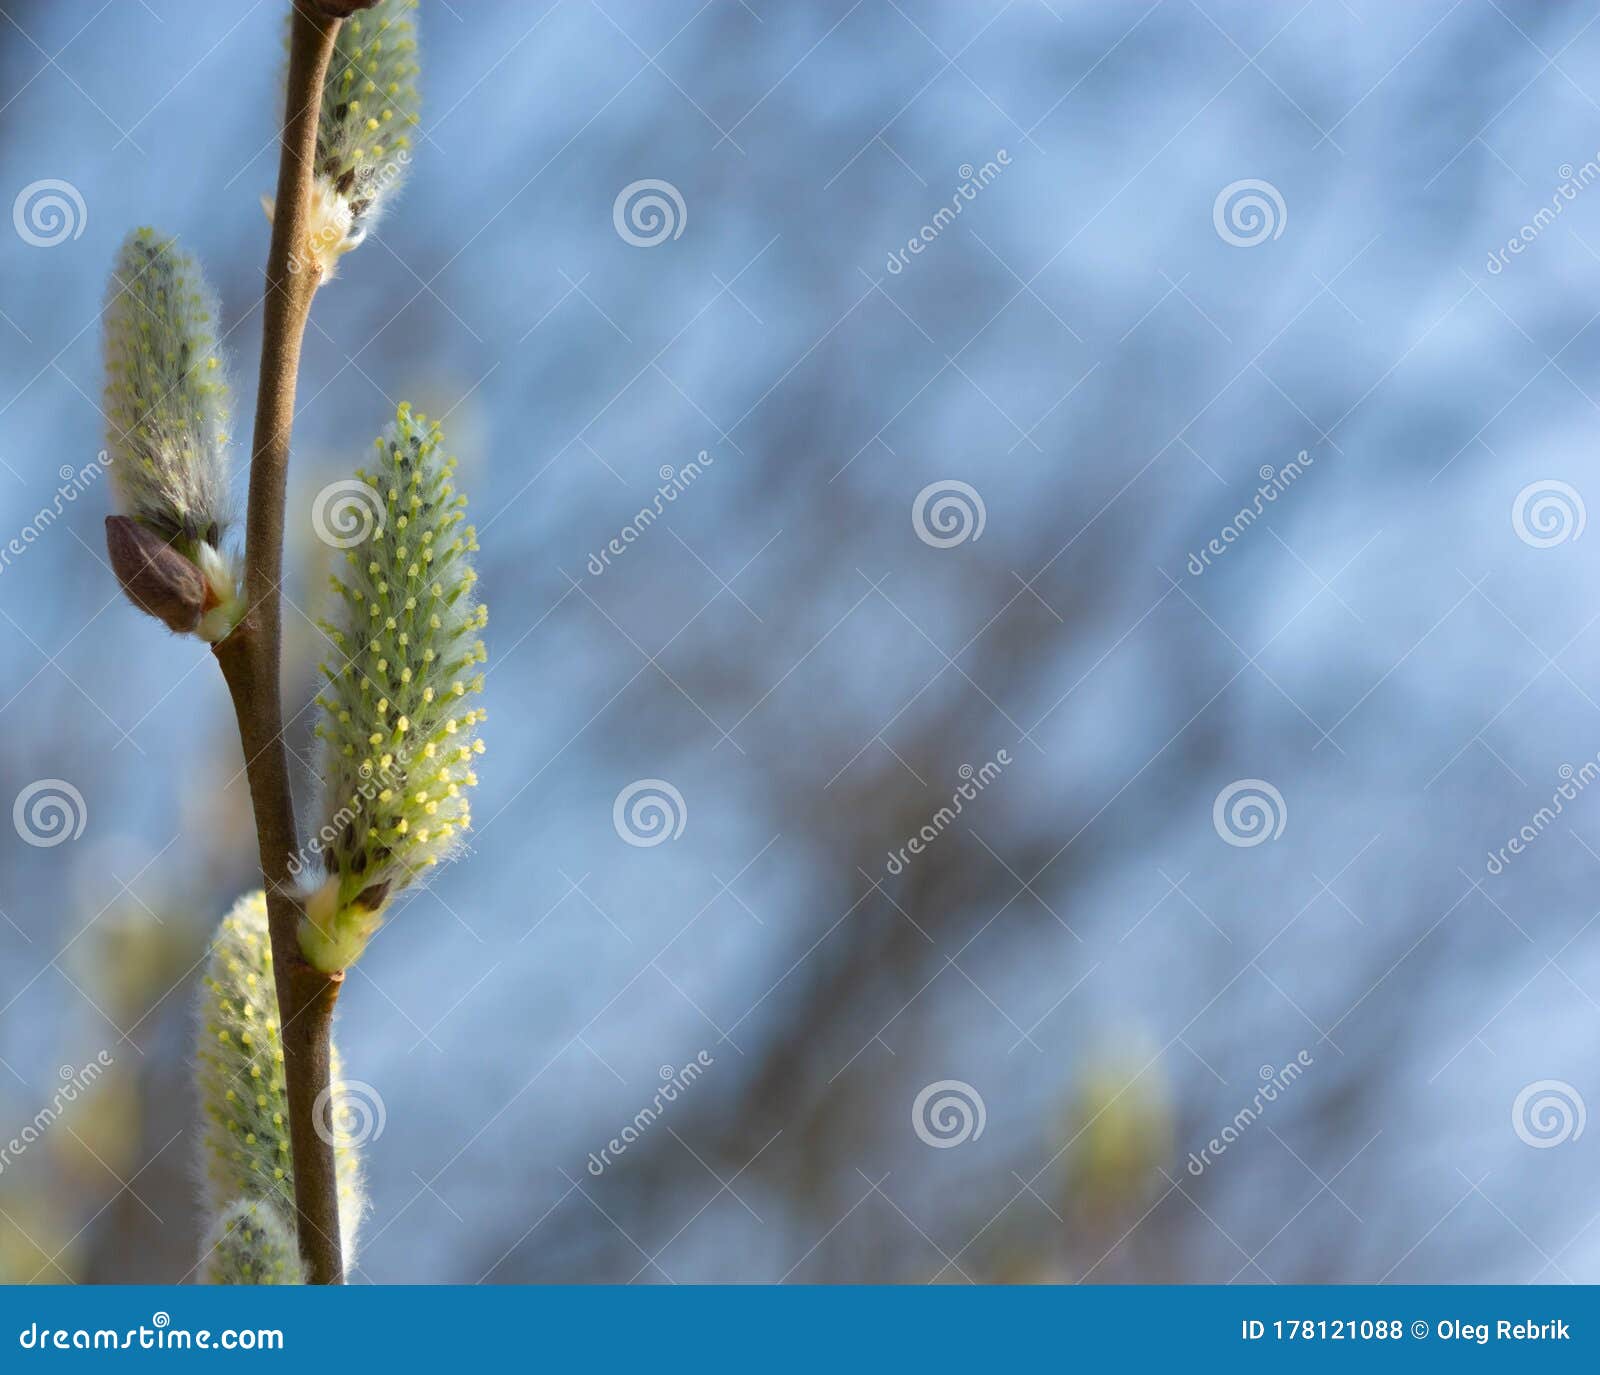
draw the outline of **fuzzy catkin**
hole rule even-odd
[[[307,1281],[293,1229],[281,1209],[270,1201],[239,1199],[227,1206],[217,1217],[203,1239],[201,1269],[204,1282],[219,1285],[301,1285]]]
[[[104,314],[106,379],[103,410],[107,419],[107,450],[116,496],[124,514],[165,542],[196,567],[203,583],[201,613],[191,628],[210,642],[222,639],[239,619],[238,575],[220,546],[229,521],[226,455],[231,398],[217,337],[218,301],[193,257],[178,248],[176,242],[145,226],[129,235],[120,249],[112,273]]]
[[[225,367],[217,346],[218,301],[192,257],[147,226],[132,233],[121,246],[111,277],[105,311],[107,449],[116,490],[125,512],[170,542],[218,544],[227,521],[227,479],[224,461],[230,403]]]
[[[385,906],[412,878],[458,849],[471,822],[467,791],[477,780],[472,761],[484,748],[475,731],[486,714],[465,701],[482,690],[486,651],[478,633],[487,622],[487,608],[477,601],[471,555],[477,548],[474,527],[464,524],[466,499],[453,488],[454,458],[444,457],[440,429],[402,404],[391,427],[376,442],[378,467],[356,475],[371,488],[380,509],[361,542],[347,551],[344,575],[331,581],[340,603],[336,619],[321,625],[342,657],[320,667],[327,683],[316,701],[324,713],[316,733],[324,740],[325,823],[318,839],[328,879],[309,899],[300,942],[307,959],[325,972],[352,965],[376,930]]]
[[[389,183],[388,162],[396,153],[410,149],[409,130],[419,122],[418,71],[416,29],[412,15],[418,0],[381,0],[376,6],[345,21],[340,27],[324,83],[317,142],[317,169],[350,204],[357,224],[378,209],[377,203],[393,186]]]
[[[313,262],[324,279],[333,277],[340,257],[358,245],[404,179],[411,157],[411,130],[419,121],[418,71],[416,28],[412,13],[418,0],[382,0],[370,9],[353,15],[340,26],[324,81],[318,127],[314,182],[305,244],[296,256]]]
[[[197,1074],[202,1116],[202,1156],[206,1216],[216,1221],[236,1200],[263,1200],[293,1218],[295,1211],[284,1059],[264,895],[258,891],[240,899],[220,924],[212,944],[202,989],[198,1035]],[[335,1160],[342,1244],[347,1264],[353,1263],[357,1230],[366,1205],[359,1153],[354,1144],[335,1138]],[[331,1082],[336,1086],[342,1081],[338,1049],[330,1046]],[[330,1130],[339,1117],[337,1095],[327,1115]]]

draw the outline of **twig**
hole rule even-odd
[[[296,249],[307,237],[321,91],[340,20],[326,18],[305,0],[294,5],[280,165],[266,274],[262,352],[249,484],[245,579],[246,614],[232,633],[214,647],[235,706],[255,817],[267,907],[282,1033],[299,1241],[311,1283],[336,1284],[343,1280],[333,1144],[317,1132],[316,1103],[329,1088],[329,1036],[342,975],[323,975],[301,959],[297,937],[301,911],[289,868],[298,843],[283,726],[280,680],[281,604],[285,490],[301,344],[320,274]]]

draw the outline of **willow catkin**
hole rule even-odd
[[[131,233],[120,248],[111,276],[104,313],[106,447],[122,525],[107,532],[114,570],[134,601],[176,629],[194,630],[207,640],[222,639],[238,620],[237,574],[221,547],[229,522],[227,451],[231,397],[217,335],[219,304],[194,258],[147,226]],[[176,609],[189,599],[185,570],[171,564],[175,576],[163,577],[162,558],[140,531],[162,542],[194,567],[200,581],[200,606],[190,625],[186,610],[169,617],[158,608],[164,600]],[[139,588],[140,579],[173,582],[176,601]],[[155,552],[138,552],[141,540]]]
[[[352,965],[375,932],[386,904],[420,872],[448,857],[461,843],[471,821],[467,792],[477,781],[472,762],[484,750],[475,730],[486,714],[466,702],[483,687],[485,607],[475,599],[475,530],[465,523],[465,499],[452,485],[456,462],[443,454],[440,428],[402,404],[390,429],[376,441],[377,466],[357,473],[374,502],[361,540],[347,551],[344,573],[331,581],[339,602],[336,616],[322,625],[340,656],[320,667],[327,682],[317,700],[323,714],[316,733],[324,740],[325,823],[318,837],[326,880],[309,899],[300,944],[309,961],[326,972]]]
[[[258,891],[241,898],[220,923],[212,943],[201,992],[196,1067],[201,1113],[201,1157],[205,1211],[212,1225],[239,1199],[268,1202],[292,1219],[295,1214],[293,1172],[283,1050],[264,895]],[[366,1205],[358,1147],[339,1133],[341,1066],[336,1048],[330,1048],[332,1093],[318,1126],[333,1137],[342,1241],[347,1265],[353,1262],[357,1230]]]
[[[306,1278],[293,1227],[280,1206],[270,1201],[238,1199],[222,1210],[203,1237],[200,1268],[204,1282],[219,1285],[304,1285]]]
[[[315,172],[305,242],[294,251],[294,267],[313,266],[324,281],[334,276],[341,257],[359,244],[402,184],[411,160],[411,130],[419,123],[418,66],[414,11],[418,0],[382,0],[376,5],[345,20],[340,27],[324,81],[318,127]]]

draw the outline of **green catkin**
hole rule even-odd
[[[383,0],[370,10],[356,14],[341,25],[325,78],[317,141],[317,169],[350,204],[356,225],[379,211],[384,195],[394,189],[393,180],[404,173],[404,161],[395,156],[410,149],[410,130],[419,123],[418,71],[416,29],[412,14],[418,0]]]
[[[371,9],[355,14],[340,26],[324,83],[318,129],[315,178],[306,244],[301,252],[318,267],[324,280],[333,276],[340,256],[358,246],[404,178],[411,160],[411,130],[419,123],[418,71],[416,28],[412,13],[418,0],[382,0]]]
[[[217,346],[218,302],[194,258],[178,248],[176,242],[145,226],[127,236],[112,271],[104,313],[106,379],[103,408],[107,421],[107,452],[118,502],[124,514],[168,543],[197,567],[205,584],[204,613],[196,629],[203,639],[218,641],[230,631],[241,613],[236,572],[220,548],[228,522],[227,429],[231,402],[224,361]]]
[[[487,608],[477,601],[471,555],[479,547],[451,479],[457,462],[443,455],[440,428],[402,403],[394,423],[376,443],[377,467],[356,476],[371,486],[381,506],[382,521],[372,521],[362,542],[347,551],[344,575],[331,581],[340,606],[334,620],[321,624],[339,655],[321,668],[326,684],[316,701],[324,713],[316,731],[324,742],[325,822],[318,839],[327,878],[309,898],[301,932],[301,950],[317,968],[330,972],[353,964],[379,926],[384,907],[414,877],[458,849],[471,822],[467,792],[477,781],[472,763],[484,748],[475,731],[486,714],[466,701],[482,690],[486,651],[478,634],[487,622]]]
[[[198,1034],[197,1073],[202,1120],[202,1154],[205,1212],[214,1225],[238,1200],[260,1200],[294,1217],[293,1179],[283,1055],[264,895],[258,891],[240,899],[224,918],[213,941],[202,988]],[[347,1266],[352,1263],[365,1200],[359,1153],[354,1143],[335,1140],[335,1156],[342,1244]],[[331,1081],[337,1086],[343,1077],[337,1048],[330,1047]],[[328,1120],[337,1122],[337,1096]]]
[[[202,1274],[205,1283],[221,1285],[304,1285],[305,1274],[292,1228],[280,1208],[268,1201],[239,1199],[224,1208],[202,1240]]]
[[[225,526],[228,483],[224,461],[230,400],[225,367],[217,347],[218,302],[193,258],[148,226],[131,233],[120,248],[111,276],[105,311],[107,450],[122,510],[171,543],[217,545]]]

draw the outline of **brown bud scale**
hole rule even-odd
[[[149,529],[127,516],[108,516],[105,523],[110,564],[127,597],[138,607],[161,621],[176,633],[194,632],[206,605],[207,587],[197,566]]]

